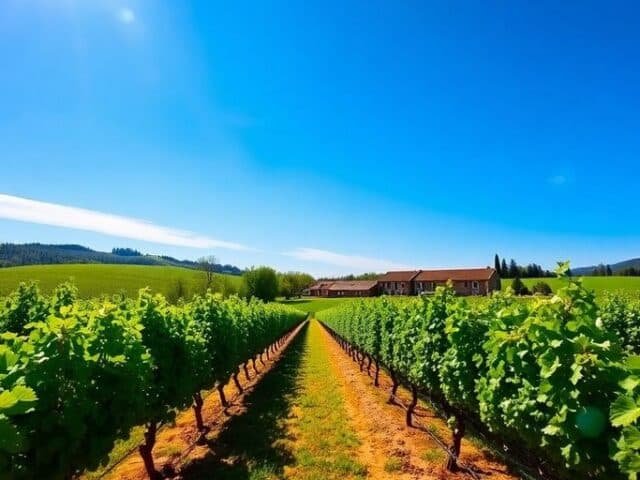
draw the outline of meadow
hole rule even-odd
[[[206,276],[201,271],[177,267],[159,266],[90,264],[64,264],[62,265],[39,265],[4,268],[0,269],[0,296],[4,296],[13,291],[20,282],[36,281],[42,292],[48,294],[62,282],[72,280],[77,287],[81,298],[90,298],[119,293],[123,293],[128,297],[136,296],[139,289],[149,287],[154,292],[162,293],[170,299],[180,297],[189,298],[194,294],[206,291]],[[212,283],[215,290],[219,290],[224,287],[238,290],[241,280],[239,276],[216,274]]]
[[[640,293],[640,277],[618,276],[587,276],[582,277],[584,286],[587,288],[595,291],[598,296],[606,292]],[[564,281],[558,278],[527,278],[522,280],[525,285],[530,289],[539,281],[543,281],[548,284],[555,293],[563,285]],[[505,290],[511,283],[512,279],[502,279],[502,289]]]

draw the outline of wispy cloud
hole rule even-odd
[[[136,18],[135,12],[131,9],[127,7],[123,7],[119,9],[118,8],[117,14],[118,20],[123,23],[126,24],[130,24],[134,22],[135,22]]]
[[[549,176],[548,181],[550,184],[558,186],[563,185],[567,182],[567,180],[566,176],[562,175],[554,175],[550,177]]]
[[[241,244],[216,239],[190,232],[157,225],[144,220],[105,213],[74,207],[28,199],[4,194],[0,194],[0,218],[47,225],[90,231],[117,237],[133,239],[168,245],[197,248],[217,248],[235,250],[253,250]]]
[[[301,247],[284,254],[297,259],[350,268],[362,271],[382,271],[400,269],[410,269],[408,266],[387,260],[377,259],[356,255],[347,255],[319,249]]]

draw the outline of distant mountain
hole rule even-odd
[[[614,274],[619,271],[631,268],[640,269],[640,258],[635,258],[633,259],[626,260],[613,264],[609,264]],[[576,276],[585,275],[591,275],[594,269],[598,268],[597,264],[592,266],[589,266],[576,268],[572,268],[572,274]]]
[[[144,254],[128,248],[114,248],[111,253],[96,251],[86,247],[72,244],[54,245],[34,243],[30,244],[17,244],[5,243],[0,245],[0,267],[20,266],[24,265],[47,264],[94,263],[109,264],[158,265],[173,266],[196,269],[198,263],[188,260],[179,260],[169,256],[160,256]],[[215,272],[236,275],[240,275],[243,271],[236,266],[216,264],[214,268]]]

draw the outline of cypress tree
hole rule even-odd
[[[511,285],[511,287],[516,295],[525,295],[529,293],[527,288],[522,281],[519,276],[516,275]]]
[[[509,278],[509,272],[506,260],[503,257],[501,264],[501,276],[504,278]]]
[[[515,278],[519,276],[519,268],[517,264],[514,259],[511,259],[509,267],[509,274],[511,278]]]

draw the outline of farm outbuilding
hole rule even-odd
[[[311,296],[332,297],[368,297],[378,295],[377,280],[371,281],[332,281],[318,282],[309,288],[309,293]]]

